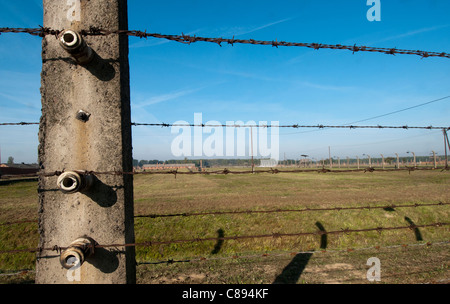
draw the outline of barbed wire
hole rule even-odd
[[[209,171],[178,171],[178,169],[172,170],[139,171],[134,171],[130,172],[124,171],[78,171],[84,175],[174,175],[175,179],[179,175],[224,175],[233,174],[237,175],[252,174],[276,174],[315,173],[332,173],[337,174],[344,173],[371,172],[369,173],[378,172],[399,172],[406,171],[410,173],[414,171],[431,171],[440,170],[441,172],[450,170],[450,166],[426,167],[411,167],[407,166],[400,168],[380,168],[370,167],[359,169],[328,169],[323,166],[321,169],[295,169],[283,170],[270,168],[265,170],[261,169],[238,171],[229,170],[227,168],[219,170]],[[13,176],[17,178],[38,177],[53,177],[62,175],[65,171],[46,172],[42,171],[34,173],[7,175],[4,176]]]
[[[242,255],[236,254],[231,256],[219,257],[207,257],[203,256],[190,258],[181,258],[177,260],[170,258],[166,260],[150,261],[143,261],[137,262],[137,265],[152,264],[165,264],[169,265],[174,263],[187,262],[191,263],[209,261],[226,260],[245,259],[266,258],[273,257],[294,256],[304,254],[315,254],[338,253],[355,252],[373,250],[389,249],[408,248],[421,247],[442,246],[449,245],[450,241],[443,241],[439,242],[414,243],[408,244],[387,245],[385,246],[379,245],[367,247],[339,249],[324,249],[301,251],[290,251],[278,252],[280,251],[267,252],[259,254],[250,254]]]
[[[435,269],[428,269],[425,271],[420,271],[405,273],[400,273],[384,275],[383,278],[402,277],[410,277],[411,275],[424,274],[428,274],[431,272],[441,272],[443,268],[439,267]],[[0,273],[0,277],[9,276],[22,276],[30,274],[36,274],[36,270],[30,269],[24,269],[26,270],[13,271],[5,273]],[[450,282],[450,278],[446,278],[442,279],[434,279],[421,284],[447,284]],[[352,271],[348,269],[321,269],[321,273],[340,272]],[[364,279],[354,279],[348,278],[341,281],[346,282],[362,280],[364,281]],[[168,262],[168,264],[190,262],[190,261],[179,260],[181,261],[176,261]],[[306,271],[305,270],[304,274],[313,274],[315,273]],[[146,263],[138,264],[136,265],[138,266]],[[366,270],[365,268],[360,270]],[[161,263],[166,263],[165,261]],[[152,264],[151,262],[147,264]]]
[[[5,276],[9,276],[24,275],[30,273],[35,273],[35,270],[31,269],[21,269],[23,270],[6,271],[1,271],[0,269],[0,277]]]
[[[443,206],[450,205],[450,203],[438,202],[439,203],[409,204],[392,204],[380,206],[349,206],[339,207],[317,208],[313,208],[307,207],[303,209],[285,209],[263,210],[250,210],[228,211],[195,212],[178,213],[170,214],[142,214],[134,215],[134,218],[151,218],[174,217],[185,217],[196,216],[217,215],[240,214],[249,214],[294,212],[315,212],[334,211],[357,210],[369,210],[384,209],[407,208],[415,208],[424,207]],[[31,223],[38,223],[37,219],[33,220],[22,220],[0,223],[0,226],[6,226],[18,224]]]
[[[447,223],[434,223],[430,224],[418,225],[413,224],[408,226],[396,227],[382,227],[358,229],[353,229],[345,228],[333,231],[326,231],[320,230],[312,232],[286,233],[276,233],[256,235],[224,236],[220,237],[198,238],[180,240],[158,241],[152,241],[130,244],[123,244],[99,245],[99,248],[115,247],[142,246],[147,247],[157,245],[162,245],[188,243],[214,241],[240,240],[247,239],[275,238],[291,237],[315,235],[319,235],[320,236],[325,235],[346,234],[364,232],[371,232],[375,231],[380,233],[384,231],[395,230],[402,230],[407,229],[414,230],[418,228],[435,227],[440,227],[450,225]]]
[[[262,124],[205,124],[183,123],[140,123],[132,122],[131,125],[134,126],[141,126],[164,127],[199,127],[203,128],[208,127],[240,128],[292,128],[296,129],[305,128],[313,128],[322,129],[329,128],[352,129],[416,129],[439,130],[450,130],[450,127],[446,127],[440,126],[441,127],[429,126],[410,126],[406,125],[400,126],[374,125],[365,125],[361,126],[355,125],[325,125],[321,124],[315,125],[302,125],[298,124],[284,125]],[[39,125],[39,122],[5,122],[0,124],[0,126],[14,126],[35,125]]]
[[[14,123],[0,123],[0,126],[17,126],[34,125],[39,125],[39,123],[35,122],[18,122]]]
[[[114,34],[121,34],[129,36],[134,36],[140,38],[153,38],[169,40],[189,45],[193,43],[200,42],[214,43],[219,45],[226,44],[233,46],[237,44],[259,45],[277,47],[300,47],[311,48],[315,50],[323,49],[342,50],[347,50],[353,53],[362,52],[374,52],[392,55],[400,54],[417,55],[423,58],[433,57],[450,58],[450,54],[445,52],[400,49],[394,48],[373,47],[352,45],[330,44],[316,43],[290,42],[274,40],[239,39],[231,38],[205,37],[180,34],[182,35],[173,35],[154,33],[147,33],[146,31],[132,30],[108,30],[95,27],[91,27],[87,30],[81,30],[80,34],[84,36],[104,36]],[[36,36],[43,37],[50,35],[58,37],[62,31],[40,26],[39,28],[0,28],[0,33],[25,33]]]
[[[382,277],[383,277],[383,281],[386,281],[386,278],[404,278],[409,279],[413,276],[420,275],[430,275],[430,273],[437,273],[442,272],[442,265],[437,267],[430,267],[423,271],[400,272],[396,273],[384,273]],[[343,283],[348,282],[356,283],[361,282],[365,282],[368,280],[365,278],[351,278],[346,277],[343,279],[339,279],[338,281]],[[442,283],[448,281],[448,279],[441,279],[443,280],[429,281],[421,284],[428,284],[442,282]],[[334,272],[339,271],[339,272],[352,271],[349,269],[335,269]],[[305,271],[304,274],[311,274],[311,272]],[[402,284],[406,284],[405,281],[401,281]],[[365,267],[364,272],[368,269]]]
[[[100,244],[93,246],[96,248],[103,248],[136,247],[149,247],[157,245],[179,244],[186,243],[206,242],[211,241],[220,241],[252,239],[272,238],[274,239],[286,237],[294,237],[316,235],[322,236],[323,235],[328,235],[345,234],[367,232],[376,232],[381,233],[385,231],[402,230],[408,229],[413,230],[420,228],[435,227],[441,227],[449,225],[449,223],[441,222],[436,223],[419,225],[413,224],[408,226],[392,227],[381,227],[357,229],[341,228],[340,230],[330,231],[326,231],[320,230],[312,232],[286,233],[277,233],[254,235],[246,235],[230,236],[199,238],[161,241],[149,241],[132,243],[100,245]],[[68,248],[56,245],[51,247],[28,248],[22,249],[4,250],[0,251],[0,254],[29,253],[41,253],[44,251],[53,251],[60,252]]]
[[[450,244],[450,241],[440,241],[436,242],[416,243],[405,244],[389,245],[379,245],[368,247],[337,249],[325,249],[302,251],[284,251],[282,252],[278,251],[266,252],[259,254],[235,254],[231,256],[223,256],[219,257],[215,256],[202,256],[174,259],[151,261],[136,261],[137,266],[153,264],[153,265],[160,264],[164,264],[169,265],[177,263],[194,263],[210,261],[221,261],[225,260],[252,259],[278,257],[286,257],[304,254],[315,254],[342,253],[348,253],[372,250],[395,249],[407,249],[423,247],[428,247],[445,246]],[[0,270],[0,276],[7,276],[24,275],[30,273],[35,273],[35,269],[23,269],[19,270]]]
[[[131,172],[117,171],[84,171],[84,175],[175,175],[175,177],[178,175],[217,175],[240,174],[257,174],[268,173],[272,174],[291,173],[339,173],[370,172],[381,172],[416,171],[422,171],[435,170],[439,169],[448,171],[450,167],[440,167],[436,168],[432,167],[409,167],[401,168],[383,169],[371,167],[363,169],[328,169],[324,168],[318,170],[310,169],[303,169],[281,170],[272,168],[265,170],[257,170],[233,171],[226,168],[222,170],[208,171],[178,171],[178,169],[165,171],[135,171]],[[46,177],[58,176],[64,173],[64,171],[56,171],[52,172],[44,172],[38,173],[39,176]],[[30,176],[25,174],[22,176]]]
[[[422,283],[425,284],[449,284],[450,282],[450,278],[444,278],[446,279],[434,280],[428,282]]]
[[[130,124],[133,126],[149,126],[172,127],[217,127],[240,128],[292,128],[296,129],[305,128],[315,128],[319,129],[330,128],[353,129],[419,129],[438,130],[436,129],[445,130],[450,130],[450,127],[419,126],[396,126],[374,125],[365,125],[361,126],[355,125],[325,125],[321,124],[315,125],[302,125],[298,124],[284,125],[256,124],[203,124],[181,123],[136,123],[134,122]]]
[[[264,210],[251,210],[229,211],[218,211],[190,213],[159,214],[135,215],[135,218],[150,218],[173,217],[182,217],[199,216],[212,215],[245,214],[272,213],[295,212],[311,212],[334,211],[357,210],[369,210],[382,209],[409,208],[413,208],[435,206],[439,206],[450,205],[450,203],[438,202],[440,203],[411,204],[403,205],[399,205],[393,204],[381,206],[361,206],[339,207],[317,208],[311,208],[307,207],[303,209],[286,209]]]
[[[368,247],[337,249],[319,249],[317,250],[313,249],[306,251],[274,251],[257,254],[239,254],[239,253],[229,256],[202,256],[190,257],[175,259],[170,258],[166,260],[146,261],[136,261],[136,266],[163,264],[169,265],[177,263],[194,263],[210,261],[219,261],[230,260],[245,259],[247,260],[252,259],[278,257],[286,257],[307,254],[311,254],[348,253],[372,250],[399,249],[408,249],[424,247],[428,247],[445,246],[450,244],[450,241],[439,241],[437,242],[415,243],[391,245],[379,245]],[[35,269],[22,269],[18,270],[0,270],[0,276],[7,276],[24,275],[30,273],[35,273]]]
[[[110,31],[92,27],[88,30],[82,30],[81,34],[85,36],[102,36],[114,34],[123,34],[143,38],[158,38],[188,44],[199,42],[215,43],[221,46],[226,43],[232,46],[236,44],[265,45],[276,47],[287,46],[312,48],[316,50],[322,49],[345,50],[355,52],[375,52],[394,55],[401,54],[419,55],[423,58],[432,57],[450,58],[450,54],[443,52],[431,52],[416,50],[408,50],[393,48],[383,48],[352,45],[354,46],[335,44],[305,43],[280,41],[266,41],[250,39],[232,39],[201,37],[186,35],[167,35],[128,30]],[[381,227],[361,229],[344,229],[333,231],[325,231],[290,233],[277,233],[258,235],[247,235],[223,237],[197,238],[185,240],[151,241],[138,243],[120,244],[96,245],[97,248],[149,246],[179,243],[234,240],[262,238],[275,238],[314,235],[346,234],[372,231],[381,232],[391,230],[412,229],[431,227],[440,227],[448,225],[448,223],[434,223],[422,225],[413,225],[398,227]],[[294,125],[284,125],[280,126],[266,125],[229,125],[219,124],[215,125],[197,124],[132,123],[133,126],[188,127],[226,127],[243,128],[256,127],[271,128],[275,127],[284,128],[346,128],[350,129],[365,128],[390,129],[435,129],[450,130],[450,127],[382,126],[360,126]],[[178,172],[178,170],[165,172],[122,172],[116,171],[102,172],[86,171],[86,174],[111,174],[115,175],[134,174],[188,174],[228,174],[281,173],[316,172],[323,173],[332,172],[336,173],[347,172],[374,172],[375,168],[370,168],[359,170],[328,170],[324,168],[320,170],[292,170],[284,171],[276,169],[251,171],[231,171],[227,169],[210,172]],[[152,215],[144,217],[161,216],[187,216],[213,214],[286,212],[291,211],[299,212],[310,211],[365,209],[412,207],[443,205],[448,205],[446,202],[437,204],[376,206],[372,207],[359,207],[309,208],[301,210],[242,211],[179,214],[173,215]],[[41,27],[36,29],[16,28],[0,28],[0,33],[26,33],[36,36],[44,37],[48,35],[58,36],[62,31]],[[56,245],[50,248],[35,248],[8,250],[0,251],[0,254],[7,253],[55,251],[67,249]],[[35,122],[21,122],[17,123],[0,123],[1,126],[26,125],[40,125]],[[403,169],[379,169],[375,171],[393,171],[406,170],[410,171],[419,170],[425,170],[425,168],[405,168]],[[37,174],[43,176],[56,176],[62,173],[57,171],[53,173],[42,173]],[[347,249],[348,252],[355,249]]]

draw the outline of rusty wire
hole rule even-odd
[[[441,227],[449,225],[449,223],[443,223],[440,222],[436,223],[419,225],[413,224],[408,226],[394,227],[381,227],[357,229],[341,228],[343,229],[332,231],[324,231],[320,230],[312,232],[286,233],[276,233],[256,235],[247,235],[215,237],[199,238],[161,241],[149,241],[132,243],[118,244],[95,245],[95,248],[108,248],[131,247],[148,247],[158,245],[178,244],[214,241],[219,241],[253,239],[270,238],[274,239],[286,237],[293,237],[315,235],[330,235],[345,234],[367,232],[376,232],[381,233],[385,231],[402,230],[408,229],[413,230],[420,228],[435,227]],[[0,254],[25,253],[41,253],[44,251],[53,251],[60,252],[68,248],[56,245],[51,247],[28,248],[22,249],[4,250],[0,251]]]
[[[328,169],[324,167],[320,169],[299,169],[283,170],[270,168],[265,170],[260,169],[252,171],[252,170],[235,171],[225,168],[225,169],[210,171],[178,171],[178,169],[172,170],[150,171],[134,171],[130,172],[122,171],[85,171],[81,174],[90,175],[174,175],[176,179],[177,175],[224,175],[233,174],[237,175],[252,174],[262,174],[266,173],[270,174],[297,173],[351,173],[364,172],[362,173],[371,172],[369,173],[378,172],[397,172],[406,171],[410,173],[414,171],[431,171],[435,170],[448,171],[450,167],[411,167],[406,166],[402,168],[377,168],[371,167],[359,169]],[[64,170],[60,171],[56,171],[46,172],[42,171],[35,173],[10,175],[16,177],[50,177],[59,176],[64,173]]]
[[[436,206],[441,206],[450,205],[450,203],[438,202],[439,203],[409,204],[404,204],[398,205],[394,204],[379,206],[349,206],[339,207],[317,208],[311,208],[307,207],[303,209],[285,209],[263,210],[251,210],[229,211],[220,211],[183,213],[165,214],[149,214],[135,215],[134,218],[151,218],[174,217],[183,217],[198,216],[215,215],[238,214],[257,214],[272,213],[295,212],[313,212],[334,211],[357,210],[369,210],[382,209],[409,208],[427,207]],[[36,219],[34,220],[22,220],[0,223],[0,226],[4,226],[27,223],[36,223],[39,221]]]
[[[317,208],[292,209],[285,209],[263,210],[251,210],[229,211],[218,211],[190,213],[159,214],[135,215],[135,218],[149,218],[172,217],[182,217],[197,216],[214,215],[237,214],[255,214],[262,213],[260,214],[269,213],[298,212],[314,212],[333,211],[356,210],[364,210],[385,209],[392,208],[390,209],[401,208],[415,208],[420,207],[439,206],[450,205],[450,203],[438,202],[440,203],[411,204],[399,205],[393,204],[381,206],[361,206],[339,207]]]
[[[267,252],[259,254],[245,255],[236,254],[231,256],[214,257],[206,257],[202,256],[183,258],[176,260],[170,258],[166,260],[150,261],[136,261],[137,266],[149,264],[166,264],[168,265],[178,263],[192,263],[209,261],[226,260],[247,259],[268,258],[273,257],[294,256],[304,254],[317,254],[338,253],[355,252],[372,250],[393,249],[402,248],[400,249],[419,247],[445,246],[450,244],[450,241],[442,241],[438,242],[415,243],[407,244],[403,244],[383,246],[379,245],[369,247],[338,249],[321,249],[317,250],[313,249],[306,251],[277,251]],[[31,269],[21,269],[23,270],[5,271],[0,271],[0,276],[8,276],[21,275],[29,273],[35,273],[35,270]]]
[[[334,170],[323,168],[318,170],[304,169],[282,170],[272,168],[265,170],[255,170],[233,171],[226,168],[222,170],[208,171],[180,171],[176,170],[162,171],[135,171],[131,172],[117,171],[85,171],[84,174],[103,175],[176,175],[180,174],[183,175],[213,175],[244,174],[255,174],[268,173],[272,174],[289,173],[339,173],[368,172],[381,172],[412,171],[437,170],[433,167],[409,167],[401,168],[383,169],[370,167],[363,169],[342,169]],[[37,174],[43,177],[60,176],[65,171],[55,171],[53,172],[41,172]],[[448,166],[440,169],[445,170],[449,170]]]
[[[450,127],[446,127],[424,126],[409,126],[405,125],[401,126],[372,125],[365,125],[361,126],[353,125],[325,125],[321,124],[315,125],[302,125],[298,124],[284,125],[258,124],[203,124],[181,123],[140,123],[132,122],[131,125],[134,126],[140,126],[165,127],[213,127],[236,128],[292,128],[296,129],[305,128],[312,128],[323,129],[328,128],[355,129],[406,129],[404,130],[413,129],[442,130],[450,130]],[[39,125],[39,122],[6,122],[4,123],[0,123],[0,126],[12,126],[35,125]]]
[[[0,123],[0,126],[16,126],[33,125],[39,125],[39,123],[35,122],[20,122],[16,123]]]
[[[417,55],[423,58],[433,57],[450,58],[450,54],[445,52],[426,51],[418,50],[411,50],[392,48],[375,47],[351,45],[312,43],[296,42],[290,42],[274,40],[237,39],[233,38],[204,37],[187,35],[183,34],[179,35],[173,35],[154,33],[147,33],[146,31],[132,30],[108,30],[95,27],[91,27],[87,30],[81,30],[80,34],[84,36],[104,36],[114,34],[123,34],[129,36],[133,36],[141,38],[151,38],[164,39],[185,44],[191,44],[197,42],[204,42],[213,43],[218,45],[227,44],[233,46],[236,44],[261,45],[276,47],[301,47],[310,48],[316,50],[322,49],[343,50],[351,51],[353,54],[357,52],[374,52],[392,55],[401,54]],[[40,26],[39,28],[0,28],[0,33],[25,33],[36,36],[44,37],[50,35],[57,37],[63,31]]]
[[[258,258],[280,257],[285,256],[294,256],[304,254],[318,254],[333,253],[356,252],[362,251],[373,250],[407,248],[411,248],[423,246],[430,247],[432,246],[449,245],[450,241],[443,241],[439,242],[429,242],[423,243],[403,244],[383,246],[379,245],[368,247],[357,248],[335,249],[323,249],[315,250],[313,249],[305,251],[299,251],[291,252],[293,251],[276,252],[278,251],[271,252],[267,252],[259,254],[245,255],[241,255],[237,254],[232,256],[218,257],[204,257],[182,258],[178,260],[171,259],[155,261],[145,261],[137,262],[137,265],[150,264],[170,264],[186,262],[192,263],[197,262],[221,260],[249,259]]]
[[[187,35],[166,35],[136,31],[109,31],[91,27],[88,31],[84,30],[80,34],[87,36],[94,36],[116,34],[124,34],[141,38],[159,38],[189,44],[197,42],[217,43],[220,47],[222,43],[235,44],[269,45],[273,47],[286,46],[291,46],[312,48],[316,50],[323,49],[334,49],[349,50],[354,53],[359,51],[384,53],[393,55],[398,54],[405,54],[418,55],[423,58],[434,57],[450,58],[450,53],[407,50],[392,48],[379,48],[375,47],[336,45],[312,43],[300,43],[280,41],[266,41],[252,40],[215,38],[199,37]],[[94,247],[102,248],[115,247],[148,246],[180,243],[214,241],[219,240],[233,240],[263,238],[275,238],[312,235],[345,234],[363,232],[376,231],[380,233],[387,230],[414,229],[428,227],[443,227],[449,223],[434,223],[423,225],[414,225],[399,227],[381,227],[361,229],[344,229],[333,231],[325,231],[290,233],[276,233],[260,235],[250,235],[223,237],[199,238],[187,240],[155,241],[150,241],[139,243],[98,245]],[[226,169],[222,171],[208,172],[180,172],[176,171],[162,172],[88,172],[98,174],[112,174],[116,175],[129,174],[221,174],[235,174],[256,173],[286,173],[311,172],[311,170],[295,170],[283,171],[275,169],[260,171],[231,171]],[[428,129],[441,129],[445,130],[450,128],[444,127],[374,126],[329,126],[319,125],[315,126],[295,125],[277,126],[283,128],[348,128],[352,129],[363,128]],[[16,28],[0,28],[0,33],[26,33],[37,36],[44,37],[48,35],[58,36],[62,31],[41,27],[36,29]],[[20,249],[0,251],[0,253],[40,252],[45,251],[60,251],[66,249],[56,245],[50,248]],[[159,126],[164,127],[175,126],[206,127],[204,126],[229,127],[231,125],[160,124],[132,123],[133,126]],[[18,123],[0,123],[1,126],[12,125],[36,125],[40,123],[22,122]],[[377,208],[383,207],[363,207],[327,208],[328,210],[335,210]],[[353,172],[362,170],[328,170],[322,169],[317,172]],[[61,171],[52,173],[38,173],[42,176],[53,176],[60,175]],[[252,126],[234,125],[231,127],[274,127],[269,125],[261,126]],[[364,172],[374,172],[374,168],[364,169]],[[399,169],[391,170],[379,169],[375,171],[398,171]],[[250,211],[236,211],[226,213],[241,213]],[[294,210],[297,211],[312,211],[316,209]],[[406,168],[407,171],[416,170],[419,168]],[[274,211],[259,211],[263,212],[276,212]],[[407,206],[394,206],[398,208]]]
[[[360,169],[327,169],[324,167],[320,169],[303,169],[281,170],[272,168],[265,170],[256,170],[234,171],[226,168],[221,170],[209,171],[178,171],[178,169],[174,170],[148,171],[135,171],[131,172],[117,171],[85,171],[80,174],[89,175],[172,175],[176,178],[179,175],[224,175],[233,174],[237,175],[252,174],[261,174],[265,173],[269,174],[298,173],[331,173],[340,174],[344,173],[371,172],[369,173],[378,172],[397,172],[406,171],[410,174],[414,171],[434,171],[432,170],[448,171],[450,167],[448,166],[433,168],[435,167],[409,167],[407,166],[403,168],[377,168],[371,167]],[[47,172],[41,171],[36,173],[4,175],[17,178],[40,177],[50,177],[59,176],[65,172],[63,171],[57,171]],[[46,191],[43,189],[38,189],[38,191]]]
[[[272,239],[287,237],[292,237],[314,235],[325,235],[346,234],[364,232],[371,232],[375,231],[380,233],[384,231],[409,229],[412,230],[419,228],[434,227],[440,227],[448,225],[450,223],[435,223],[431,224],[417,225],[413,224],[408,226],[396,227],[382,227],[358,229],[353,229],[345,228],[333,231],[324,231],[320,230],[312,232],[286,233],[276,233],[257,235],[243,235],[239,236],[198,238],[180,240],[158,241],[152,241],[130,244],[123,244],[99,245],[98,248],[117,247],[140,246],[147,247],[157,245],[177,244],[184,243],[215,241],[240,240],[247,239],[274,238]]]
[[[450,130],[450,127],[445,127],[423,126],[394,126],[372,125],[359,126],[355,125],[325,125],[321,124],[315,125],[302,125],[298,124],[284,125],[254,124],[201,124],[179,123],[136,123],[134,122],[130,124],[133,126],[149,126],[172,127],[218,127],[241,128],[292,128],[296,129],[303,128],[314,128],[321,129],[330,128],[353,129],[423,129],[434,130],[438,129],[443,130]]]

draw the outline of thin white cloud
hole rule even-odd
[[[202,89],[201,88],[197,88],[195,89],[189,89],[171,92],[169,93],[151,97],[139,103],[134,103],[133,108],[139,108],[164,102],[165,102],[179,98],[184,96],[189,95],[198,91]]]
[[[223,83],[223,81],[216,81],[218,82],[213,82],[209,84],[202,85],[198,87],[174,91],[166,94],[162,94],[145,99],[141,102],[133,102],[131,106],[135,109],[164,102],[166,102],[177,99],[181,97],[187,96],[202,90],[208,87],[219,85]]]
[[[450,26],[450,23],[446,25],[436,26],[432,27],[428,27],[415,30],[406,32],[401,34],[390,36],[382,39],[375,42],[370,43],[370,45],[383,42],[394,40],[398,40],[399,39],[413,36],[424,33],[441,29],[445,28]]]
[[[268,23],[258,27],[246,30],[242,30],[242,32],[236,34],[235,36],[238,36],[247,34],[255,32],[272,26],[289,21],[293,19],[294,18],[286,18],[280,20]]]
[[[253,79],[264,81],[273,82],[289,83],[293,85],[298,85],[312,88],[321,90],[332,91],[346,91],[354,89],[354,87],[348,86],[338,86],[320,83],[315,83],[307,81],[302,81],[290,79],[275,77],[270,77],[262,76],[261,74],[249,73],[239,71],[223,70],[212,70],[212,69],[208,72],[216,72],[222,74],[232,75],[244,78]]]
[[[291,17],[290,18],[286,18],[275,21],[270,22],[262,25],[252,26],[240,26],[226,27],[218,28],[209,31],[209,35],[224,37],[229,37],[233,36],[235,37],[244,35],[262,30],[273,26],[279,24],[289,21],[295,18]]]
[[[19,97],[14,95],[6,94],[0,92],[0,97],[19,104],[24,105],[30,108],[39,109],[40,109],[40,101],[39,97],[37,98],[25,98]],[[4,103],[0,101],[0,105],[2,105]]]
[[[260,80],[265,81],[274,82],[289,83],[293,85],[298,85],[307,87],[320,90],[329,91],[346,91],[354,89],[354,87],[348,86],[339,86],[322,83],[315,83],[308,81],[303,81],[281,78],[269,77],[265,77],[255,74],[237,72],[223,71],[218,71],[221,73],[230,74],[242,77]]]
[[[354,89],[354,87],[346,86],[337,86],[325,84],[314,83],[302,81],[301,80],[298,84],[309,87],[321,90],[332,91],[346,91]]]

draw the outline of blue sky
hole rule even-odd
[[[213,44],[200,42],[189,45],[159,39],[130,37],[130,58],[132,118],[133,122],[170,123],[178,121],[194,122],[194,113],[202,113],[203,124],[213,120],[222,123],[229,121],[277,121],[281,124],[342,125],[410,107],[450,95],[450,60],[446,58],[424,58],[414,55],[391,55],[363,52],[353,54],[349,51],[265,46]],[[381,21],[368,22],[366,14],[369,9],[365,0],[343,1],[320,0],[236,1],[187,0],[179,1],[151,1],[129,0],[129,29],[168,34],[187,34],[200,36],[247,39],[373,46],[429,51],[450,52],[450,0],[381,0]],[[329,145],[333,156],[344,158],[363,154],[393,156],[395,152],[407,157],[407,150],[420,155],[430,155],[432,149],[442,155],[444,151],[442,131],[414,130],[281,129],[280,134],[280,157],[298,159],[302,153],[318,159],[328,156]],[[40,98],[41,38],[22,34],[1,34],[0,42],[0,122],[39,121],[41,103]],[[420,107],[360,123],[366,125],[449,126],[450,98]],[[0,140],[2,163],[11,155],[18,162],[33,162],[37,160],[38,126],[0,127]],[[175,137],[170,128],[133,127],[133,157],[139,159],[172,159],[171,144]],[[42,24],[42,0],[9,1],[0,0],[0,27],[36,27]]]

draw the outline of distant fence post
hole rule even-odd
[[[444,140],[445,160],[445,168],[448,168],[448,163],[447,146],[450,150],[450,144],[446,130],[447,129],[443,129]]]
[[[329,155],[330,169],[332,169],[333,165],[333,164],[331,156],[331,148],[329,145],[328,149],[329,147]]]
[[[433,164],[435,170],[437,167],[436,155],[435,151],[432,151],[433,157]]]
[[[42,172],[55,172],[55,176],[39,176],[39,247],[44,249],[37,254],[36,271],[36,283],[45,284],[55,283],[108,284],[136,283],[135,248],[121,245],[134,242],[133,191],[133,176],[128,174],[98,174],[86,172],[132,172],[131,120],[128,51],[128,36],[121,34],[82,36],[82,30],[97,28],[113,31],[128,29],[127,0],[65,1],[44,0],[44,27],[59,30],[67,30],[58,37],[50,34],[43,38],[42,49],[43,64],[41,78],[42,110],[39,133],[39,163]],[[113,248],[92,248],[96,245],[119,244]]]

